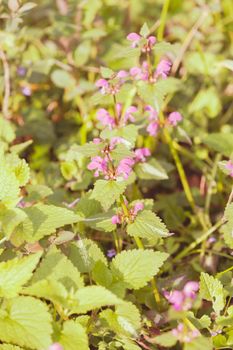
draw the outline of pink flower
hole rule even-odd
[[[102,108],[97,111],[97,118],[101,123],[104,126],[108,126],[110,130],[114,128],[116,126],[114,118],[112,117],[106,109]]]
[[[158,78],[160,76],[164,79],[166,79],[170,71],[171,67],[171,62],[168,60],[164,59],[162,60],[161,60],[156,69],[155,76],[155,78]]]
[[[158,116],[158,114],[157,110],[152,107],[153,106],[147,105],[145,108],[145,110],[149,112],[149,120],[157,120]]]
[[[121,219],[119,215],[114,215],[111,220],[112,224],[120,224],[121,223]]]
[[[137,108],[134,106],[129,106],[126,110],[124,114],[122,119],[123,121],[124,126],[128,121],[133,122],[135,121],[134,115],[132,114],[137,112]],[[122,108],[122,104],[118,103],[117,103],[116,107],[116,111],[118,119],[121,120]]]
[[[93,141],[94,144],[99,144],[103,141],[99,138],[94,138]]]
[[[229,174],[232,178],[233,176],[233,163],[230,159],[225,166],[225,168],[231,173]]]
[[[134,151],[136,158],[135,157],[136,162],[144,162],[146,161],[146,157],[150,156],[151,154],[150,150],[147,148],[139,148]]]
[[[148,127],[146,128],[148,129],[146,129],[150,136],[156,136],[158,132],[159,126],[159,125],[158,121],[154,121],[154,122],[149,123]]]
[[[132,43],[132,48],[135,48],[138,44],[141,39],[141,36],[138,34],[133,32],[127,35],[127,40],[131,41]]]
[[[164,291],[164,295],[167,300],[171,303],[175,310],[179,311],[182,310],[187,310],[191,309],[194,299],[195,301],[196,295],[197,290],[198,291],[199,287],[199,283],[194,281],[190,281],[185,284],[185,285],[182,291],[176,290],[174,290],[170,292]]]
[[[49,346],[48,350],[63,350],[63,348],[61,344],[57,343],[53,343],[53,344]]]
[[[190,281],[186,283],[183,289],[183,294],[184,292],[185,297],[193,299],[197,298],[196,297],[196,293],[199,289],[199,283],[195,281]]]
[[[187,343],[191,342],[194,338],[198,337],[201,335],[198,329],[190,330],[192,329],[187,329],[187,327],[185,327],[183,323],[179,323],[177,327],[172,330],[172,333],[177,339],[178,340],[183,343]]]
[[[132,212],[135,217],[138,213],[138,212],[143,210],[144,208],[144,204],[141,202],[137,202],[134,206]]]
[[[110,145],[109,146],[110,150],[113,150],[117,144],[125,143],[125,140],[123,138],[119,137],[115,136],[117,137],[113,137],[110,141]]]
[[[135,80],[139,80],[148,81],[149,79],[149,67],[147,62],[145,61],[144,60],[141,67],[132,67],[130,70],[130,74]]]
[[[106,94],[108,90],[109,86],[109,84],[107,80],[106,79],[102,79],[102,78],[98,80],[97,80],[95,85],[100,88],[101,88],[100,90],[102,94]]]
[[[141,40],[142,39],[146,40],[146,42],[143,46],[142,48],[142,52],[147,52],[151,51],[152,48],[156,42],[156,40],[155,36],[150,36],[147,38],[144,37],[134,32],[133,32],[129,34],[128,33],[127,39],[132,42],[132,43],[131,47],[134,48],[138,46]]]
[[[127,158],[122,159],[119,164],[116,170],[116,175],[119,176],[121,175],[125,178],[123,179],[127,179],[132,171],[132,168],[135,163],[133,159],[127,157]]]
[[[181,114],[178,112],[173,112],[169,114],[168,119],[169,124],[173,126],[176,126],[178,123],[179,122],[183,119]]]
[[[108,173],[107,172],[107,161],[99,156],[94,156],[96,157],[91,158],[91,162],[88,164],[87,168],[90,170],[95,170],[94,175],[96,177],[98,177],[101,172],[104,174]]]
[[[124,70],[120,70],[117,74],[117,76],[116,74],[117,78],[126,78],[128,76],[128,72]]]

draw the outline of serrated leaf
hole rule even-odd
[[[66,156],[66,160],[68,161],[72,161],[74,160],[79,161],[79,160],[82,156],[87,157],[93,157],[99,154],[99,152],[103,149],[104,145],[102,144],[95,144],[94,142],[90,142],[83,145],[73,145],[68,152]]]
[[[91,198],[95,199],[101,203],[102,207],[106,210],[108,210],[114,202],[118,200],[121,194],[125,191],[126,187],[126,183],[125,181],[103,180],[97,180],[95,183],[94,188],[91,194]]]
[[[113,70],[106,67],[101,67],[100,70],[101,74],[103,78],[107,79],[111,78],[114,74],[114,71]]]
[[[147,210],[144,210],[139,213],[136,218],[135,221],[127,226],[127,233],[131,236],[135,237],[139,237],[147,239],[150,241],[155,242],[159,239],[157,238],[165,237],[169,236],[169,232],[165,225],[157,215],[151,211]]]
[[[107,265],[107,261],[103,253],[96,243],[92,241],[89,239],[81,239],[75,243],[72,243],[70,246],[69,258],[81,273],[87,273],[91,271],[95,264],[99,261],[100,261],[105,265]]]
[[[90,286],[79,289],[75,294],[75,298],[76,298],[78,302],[78,306],[73,311],[76,313],[85,313],[95,309],[100,308],[105,306],[121,304],[123,301],[120,299],[114,294],[108,290],[101,286]]]
[[[171,331],[167,332],[165,332],[153,338],[152,339],[153,343],[155,343],[167,348],[168,347],[173,347],[177,342],[177,338],[173,335]]]
[[[63,284],[66,288],[68,290],[72,288],[75,290],[84,286],[83,278],[81,277],[80,273],[77,269],[72,263],[60,250],[55,247],[52,247],[47,254],[40,264],[38,268],[35,272],[31,281],[31,284],[35,283],[41,280],[49,278],[53,280],[57,281]]]
[[[51,336],[52,332],[51,317],[48,311],[46,304],[39,300],[29,297],[22,296],[5,301],[4,307],[5,315],[1,314],[0,317],[0,340],[3,342],[7,342],[31,349],[37,349],[39,350],[48,348],[52,341]]]
[[[114,277],[119,280],[127,284],[129,288],[134,289],[138,289],[144,287],[151,280],[153,276],[157,274],[164,261],[168,258],[168,254],[161,252],[155,252],[152,250],[132,250],[130,251],[124,251],[117,255],[112,261],[110,266]]]
[[[37,265],[41,256],[41,253],[31,254],[29,257],[17,258],[4,262],[0,262],[0,297],[4,297],[9,298],[15,297],[20,292],[21,288],[31,277],[33,271]]]
[[[34,242],[39,240],[42,238],[55,232],[57,228],[58,228],[81,221],[83,221],[81,217],[70,210],[58,206],[41,204],[37,204],[31,207],[23,209],[27,216],[27,219],[25,220],[18,226],[16,234],[22,237],[28,242]]]
[[[88,338],[85,330],[83,326],[77,322],[70,320],[63,323],[63,329],[60,336],[59,341],[59,343],[63,346],[64,350],[78,350],[76,349],[85,350],[89,350],[88,342]]]
[[[12,208],[2,212],[1,220],[2,228],[4,234],[7,238],[11,238],[10,237],[19,224],[23,222],[27,217],[23,210],[22,210],[19,208]]]
[[[213,303],[213,308],[218,315],[222,309],[223,309],[225,304],[224,301],[223,286],[221,282],[217,279],[210,275],[206,273],[202,272],[201,274],[200,281],[200,294],[203,299],[210,301]]]

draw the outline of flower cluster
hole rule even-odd
[[[145,61],[144,61],[140,67],[136,66],[131,68],[129,73],[131,77],[135,80],[139,80],[148,81],[152,83],[156,82],[159,78],[166,79],[169,74],[171,67],[171,63],[170,61],[166,59],[162,59],[157,66],[155,71],[151,73],[149,64]]]
[[[164,295],[167,300],[172,304],[173,308],[177,311],[185,311],[191,309],[193,303],[196,298],[196,292],[198,291],[199,287],[199,283],[194,281],[190,281],[185,284],[183,290],[174,290],[170,292],[166,291],[164,291]]]
[[[121,224],[125,222],[130,222],[134,221],[138,213],[144,209],[144,204],[141,202],[137,202],[134,206],[128,209],[128,214],[126,215],[123,210],[119,211],[116,215],[113,216],[111,221],[112,221],[113,224]],[[127,201],[125,204],[127,205]]]
[[[172,330],[172,334],[181,342],[184,343],[188,343],[192,341],[194,339],[200,336],[201,335],[197,328],[192,330],[191,330],[182,323],[179,323],[177,327]]]
[[[175,127],[183,119],[181,114],[180,113],[176,111],[169,114],[167,118],[162,125],[158,117],[158,113],[152,106],[148,105],[145,109],[148,113],[149,115],[148,120],[149,118],[149,123],[147,127],[147,132],[152,136],[156,136],[159,130],[162,126],[169,125]]]
[[[122,105],[123,104],[117,103],[116,106],[115,111],[115,115],[114,117],[110,115],[110,114],[106,109],[102,108],[97,111],[97,118],[104,127],[108,127],[110,130],[115,128],[117,126],[124,126],[129,122],[127,121],[134,122],[135,118],[133,114],[137,112],[137,108],[134,106],[129,106],[123,114]]]
[[[113,95],[117,94],[120,90],[121,86],[124,84],[126,77],[127,79],[128,74],[129,73],[124,70],[120,70],[119,72],[115,74],[115,73],[108,79],[106,79],[102,78],[97,81],[96,84],[97,87],[100,88],[100,92],[103,94],[108,94]]]
[[[127,39],[132,43],[130,47],[135,48],[141,45],[141,51],[144,52],[150,52],[155,44],[156,42],[156,37],[154,36],[150,36],[147,38],[146,38],[141,35],[134,32],[128,34]]]
[[[149,148],[139,148],[134,150],[132,158],[126,157],[120,160],[118,164],[115,163],[111,156],[111,152],[114,150],[116,145],[120,143],[124,144],[125,140],[119,137],[113,137],[110,143],[105,145],[105,146],[101,151],[101,155],[96,156],[91,158],[91,162],[88,164],[87,168],[92,171],[94,171],[94,176],[98,178],[101,174],[105,179],[109,179],[114,180],[121,177],[126,180],[130,175],[133,167],[136,163],[141,162],[145,162],[147,157],[151,154]],[[97,144],[102,142],[102,139],[97,138],[92,141]]]

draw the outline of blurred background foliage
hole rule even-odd
[[[180,150],[192,187],[199,187],[203,176],[207,182],[214,164],[212,150],[222,151],[225,141],[233,138],[232,111],[233,84],[232,78],[233,34],[233,8],[231,0],[174,0],[170,1],[156,0],[84,0],[39,0],[34,3],[12,0],[7,1],[3,0],[0,6],[1,13],[0,30],[0,49],[4,51],[10,73],[10,85],[9,112],[0,119],[0,142],[26,143],[22,153],[28,160],[33,171],[32,183],[46,184],[56,190],[55,201],[65,200],[68,192],[62,188],[72,172],[77,174],[75,184],[66,184],[67,188],[84,190],[89,184],[88,176],[80,167],[79,172],[69,164],[61,165],[67,151],[73,143],[83,144],[98,134],[95,128],[97,105],[94,97],[96,92],[95,82],[99,77],[99,66],[106,66],[115,70],[128,69],[136,63],[137,59],[127,47],[126,35],[130,32],[137,32],[146,21],[152,33],[162,40],[161,23],[165,25],[163,39],[172,44],[173,76],[180,79],[182,83],[172,87],[164,108],[169,103],[170,110],[180,110],[184,117],[183,130],[177,137],[182,143]],[[159,191],[157,207],[161,210],[166,207],[166,214],[169,220],[169,211],[163,202],[167,198],[160,194],[168,191],[171,207],[176,205],[179,194],[169,194],[170,190],[177,187],[177,179],[170,176],[170,180],[151,184],[154,193]],[[169,159],[168,151],[149,136],[143,142],[155,150],[155,157]],[[224,185],[224,177],[220,175],[221,181],[215,183],[216,203],[224,203],[221,194],[230,192]],[[4,70],[1,64],[0,90],[4,96]],[[190,137],[193,142],[192,151],[189,150]],[[208,137],[209,133],[218,133],[218,136]],[[221,143],[219,146],[219,133],[223,133]],[[160,55],[167,49],[162,45]],[[228,157],[229,149],[222,153]],[[165,3],[169,4],[167,15]],[[150,191],[150,182],[146,183]],[[205,144],[212,147],[206,149]],[[182,212],[178,218],[182,220]]]

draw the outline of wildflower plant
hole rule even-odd
[[[231,60],[213,62],[212,50],[217,51],[218,46],[210,46],[207,56],[202,50],[202,31],[196,36],[198,29],[210,30],[219,16],[229,12],[228,0],[223,1],[225,7],[220,11],[215,3],[203,6],[191,1],[200,17],[180,46],[175,44],[182,32],[177,31],[175,21],[164,30],[169,6],[183,6],[164,1],[160,22],[150,25],[133,26],[132,32],[124,33],[119,22],[119,15],[112,1],[75,2],[59,1],[53,2],[43,1],[38,5],[17,0],[8,0],[0,4],[3,23],[0,33],[0,57],[2,65],[0,135],[0,350],[120,350],[161,349],[208,350],[232,347],[232,290],[233,206],[232,201],[233,153],[232,130],[229,125],[217,125],[215,112],[221,109],[216,96],[224,91],[227,106],[232,83],[223,89],[219,84],[228,83],[227,73],[211,85],[215,75],[220,75],[221,69],[233,69]],[[118,5],[127,14],[126,21],[142,8],[146,11],[146,0],[139,7],[127,1]],[[43,34],[38,19],[45,13],[48,26]],[[199,84],[209,99],[207,104],[201,92],[192,89]],[[112,41],[117,42],[122,34],[121,44],[109,46],[108,32]],[[229,24],[227,14],[220,24],[226,29]],[[230,113],[226,111],[222,124],[230,120]],[[165,34],[170,38],[172,43],[162,41]],[[195,38],[195,52],[189,47]],[[221,132],[209,132],[221,127]],[[107,21],[105,12],[112,14]],[[209,100],[213,101],[215,108],[211,108]],[[23,27],[23,18],[28,26]]]

